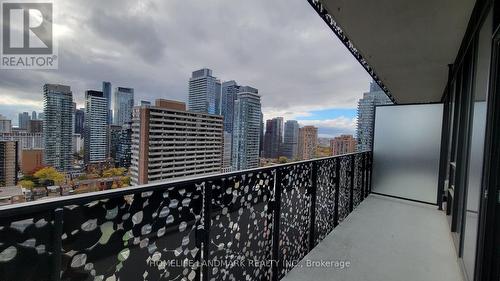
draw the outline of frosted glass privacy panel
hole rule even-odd
[[[432,203],[437,203],[437,193],[440,153],[443,104],[432,104],[430,105],[413,105],[381,106],[376,108],[375,121],[373,157],[373,192]]]

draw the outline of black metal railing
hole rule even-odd
[[[371,192],[371,152],[358,153],[211,176],[58,198],[0,207],[0,281],[47,280],[279,280],[338,225]]]

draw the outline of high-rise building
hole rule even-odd
[[[25,130],[13,130],[9,133],[0,133],[0,141],[14,141],[18,142],[21,150],[26,149],[39,149],[44,148],[44,133],[30,133]]]
[[[299,158],[302,160],[308,160],[314,158],[316,154],[318,143],[318,128],[311,126],[305,126],[299,129],[299,146],[298,144],[299,152]]]
[[[75,124],[76,118],[75,120],[76,109],[77,111],[76,107],[76,103],[74,101],[72,104],[72,133],[76,132],[75,131]]]
[[[247,86],[240,86],[233,80],[222,83],[221,92],[221,113],[224,117],[224,131],[231,133],[233,132],[234,114],[234,103],[237,97],[237,94],[241,92],[247,92],[258,93],[257,89]]]
[[[0,113],[0,133],[10,133],[12,130],[12,121],[4,116],[3,117]]]
[[[40,120],[44,120],[45,115],[43,114],[45,113],[42,112],[38,113],[38,119]]]
[[[238,93],[245,92],[258,93],[257,89],[247,86],[239,86],[234,80],[222,82],[221,91],[221,114],[224,118],[224,131],[230,135],[225,136],[225,157],[226,162],[223,163],[224,171],[229,171],[228,167],[231,166],[232,156],[232,140],[234,120],[235,120],[234,113],[234,109],[235,103]]]
[[[83,137],[81,134],[74,133],[73,136],[73,153],[76,154],[80,154],[84,146],[84,142]]]
[[[19,122],[18,126],[21,130],[22,129],[26,130],[28,127],[29,120],[31,120],[30,114],[27,112],[22,112],[24,113],[19,113],[18,124]]]
[[[283,156],[287,157],[288,159],[293,160],[298,158],[298,151],[299,129],[299,125],[297,121],[295,120],[289,120],[285,122],[284,130],[284,134],[283,153],[282,151]]]
[[[277,117],[266,121],[266,130],[264,138],[264,153],[263,157],[276,159],[280,156],[282,147],[283,139],[283,117]]]
[[[151,105],[151,102],[149,101],[141,100],[140,102],[140,106],[147,106]]]
[[[258,93],[245,91],[239,92],[235,101],[234,112],[234,121],[232,141],[232,164],[233,170],[241,170],[259,167],[259,150],[260,146],[262,114],[261,109],[261,98]]]
[[[372,150],[373,144],[373,132],[375,113],[375,106],[381,105],[392,104],[392,102],[382,89],[373,81],[372,81],[370,85],[370,91],[363,94],[363,98],[359,100],[358,105],[357,113],[358,117],[357,124],[357,140],[358,144],[357,147],[358,151]]]
[[[122,126],[116,125],[110,125],[108,130],[109,150],[109,156],[114,162],[115,166],[118,166],[118,161],[117,157],[119,148],[120,148],[120,144],[121,136]],[[114,121],[116,121],[115,118]]]
[[[129,124],[124,124],[121,129],[119,145],[117,152],[116,159],[117,165],[118,167],[129,168],[131,164],[131,150],[132,134],[132,130],[131,123],[127,123]]]
[[[223,153],[222,168],[222,172],[230,172],[232,169],[231,165],[232,145],[232,134],[225,131],[224,130]]]
[[[264,148],[264,136],[265,132],[264,129],[265,128],[264,123],[264,119],[262,111],[261,113],[261,122],[260,127],[259,150],[259,158],[263,156]]]
[[[220,102],[221,82],[216,77],[212,76],[212,70],[205,68],[192,72],[192,76],[189,80],[189,86],[188,107],[189,111],[212,114],[220,114]]]
[[[31,118],[31,120],[38,120],[37,112],[36,111],[32,111]]]
[[[102,84],[102,90],[103,96],[106,100],[107,104],[107,123],[108,125],[112,124],[112,118],[113,118],[111,109],[112,89],[112,84],[109,82],[103,81]]]
[[[45,152],[44,157],[44,164],[51,166],[60,171],[67,171],[71,169],[73,159],[72,148],[72,124],[73,98],[70,86],[51,84],[45,84],[43,88],[44,112],[43,131]]]
[[[90,90],[85,92],[85,119],[84,142],[84,160],[87,165],[101,163],[107,160],[108,154],[108,126],[107,122],[108,114],[107,100],[102,91],[96,91]]]
[[[121,126],[125,124],[130,123],[132,119],[132,112],[134,104],[134,89],[132,88],[116,87],[113,98],[113,124],[116,125]]]
[[[17,185],[18,175],[17,177],[18,171],[18,143],[14,141],[0,141],[0,187],[13,186]]]
[[[196,175],[220,173],[222,166],[223,140],[223,116],[186,111],[185,103],[165,100],[158,100],[154,106],[143,106],[134,108],[132,128],[132,151],[131,172],[133,185],[178,178],[190,177]]]
[[[334,138],[335,139],[330,140],[330,148],[333,156],[345,154],[352,153],[356,152],[357,142],[357,140],[351,135],[343,135],[339,136]]]
[[[27,129],[28,133],[42,133],[43,131],[43,122],[44,121],[35,119],[33,120],[29,120]]]
[[[83,136],[84,134],[84,129],[85,123],[84,125],[85,117],[85,109],[83,108],[79,108],[81,109],[76,109],[74,113],[74,133]]]
[[[233,80],[222,83],[221,90],[221,115],[224,116],[224,131],[231,134],[233,130],[234,114],[234,102],[239,91],[240,86]]]

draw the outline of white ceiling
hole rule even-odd
[[[440,101],[447,81],[448,71],[448,64],[453,63],[457,54],[469,20],[475,1],[470,0],[326,0],[321,0],[326,9],[334,18],[336,22],[373,69],[398,103],[423,103]]]

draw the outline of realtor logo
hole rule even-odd
[[[1,14],[2,18],[2,33],[1,68],[6,69],[57,69],[57,56],[55,52],[55,48],[53,32],[53,2],[37,2],[33,1],[27,2],[17,1],[13,2],[9,1],[3,1]]]

